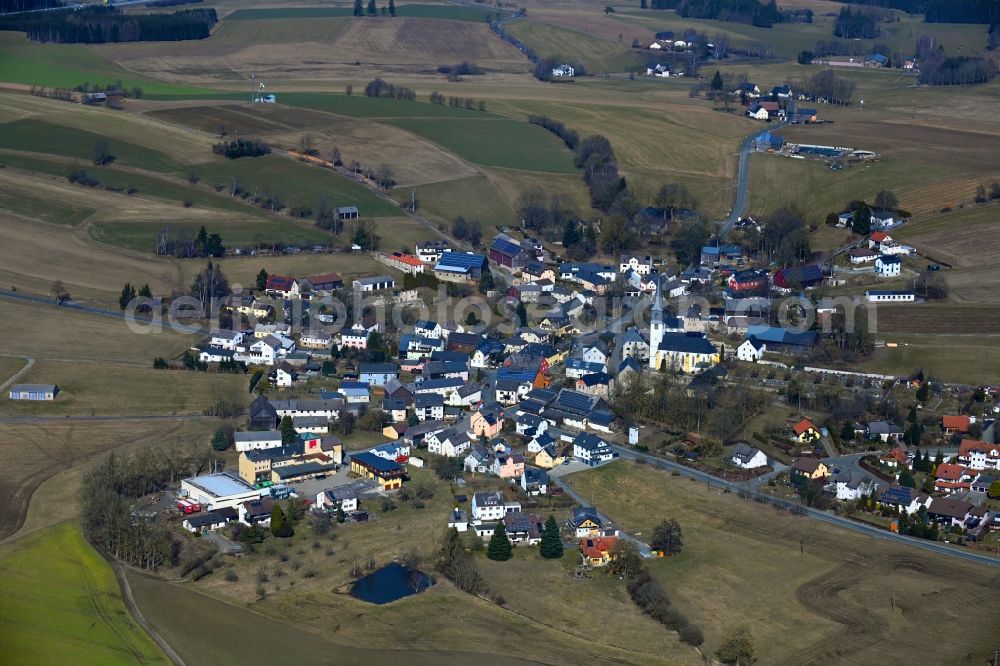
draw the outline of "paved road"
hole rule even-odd
[[[732,230],[736,223],[742,216],[748,202],[749,174],[749,163],[754,143],[758,137],[765,133],[779,129],[784,126],[787,122],[774,123],[747,137],[741,144],[738,163],[738,171],[735,186],[735,197],[733,206],[727,219],[723,221],[719,231],[720,238],[724,238]]]
[[[899,534],[892,533],[880,528],[855,521],[827,512],[808,507],[800,506],[803,515],[813,519],[874,537],[903,544],[989,566],[1000,566],[1000,559],[954,548],[942,543],[915,538]],[[667,460],[615,445],[611,445],[613,449],[620,454],[622,458],[639,459],[659,468],[677,472],[683,475],[706,483],[707,486],[737,493],[755,492],[747,486],[730,482],[707,473]],[[773,504],[786,503],[783,501],[764,494],[755,494],[756,497],[767,503]]]

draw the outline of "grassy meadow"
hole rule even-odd
[[[121,597],[118,583],[110,566],[85,540],[76,524],[63,523],[0,547],[0,568],[4,573],[0,587],[5,600],[0,625],[0,641],[4,646],[4,659],[10,663],[27,664],[71,663],[80,665],[133,664],[171,664],[169,660],[130,616]]]
[[[60,393],[54,402],[17,401],[5,406],[5,412],[10,416],[115,415],[198,415],[217,400],[240,405],[249,401],[247,375],[154,370],[151,359],[147,368],[128,365],[43,360],[36,363],[21,379],[27,383],[51,383],[60,386]]]
[[[989,568],[889,544],[705,489],[695,482],[630,462],[624,461],[569,477],[575,490],[599,507],[623,529],[648,535],[659,519],[676,518],[683,528],[684,550],[680,555],[650,562],[650,572],[665,585],[676,606],[706,632],[706,651],[711,653],[737,624],[749,623],[760,663],[789,664],[843,662],[870,663],[879,661],[889,650],[900,659],[934,663],[981,663],[992,649],[988,628],[999,621],[995,608],[969,616],[965,611],[969,596],[991,596],[1000,582]],[[943,631],[932,644],[911,639],[930,624]]]
[[[609,41],[580,31],[530,20],[511,23],[506,29],[511,34],[526,44],[542,57],[550,61],[582,64],[590,74],[608,72],[639,71],[641,61],[628,42]]]

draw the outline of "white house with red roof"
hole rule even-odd
[[[937,491],[947,494],[969,491],[973,477],[964,466],[950,463],[942,463],[936,468],[934,486]]]
[[[296,298],[300,296],[300,287],[294,277],[277,275],[269,275],[265,287],[265,291],[270,295],[283,298]]]
[[[957,458],[958,462],[973,470],[1000,469],[1000,445],[987,443],[977,440],[966,438],[961,443]]]

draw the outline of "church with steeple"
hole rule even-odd
[[[671,369],[688,374],[694,374],[715,366],[720,362],[720,353],[704,333],[687,333],[680,329],[673,328],[668,331],[664,319],[664,311],[660,283],[657,279],[657,287],[653,305],[650,312],[649,351],[649,366],[652,370]]]

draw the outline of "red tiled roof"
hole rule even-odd
[[[960,465],[945,463],[943,463],[937,466],[936,475],[936,479],[947,481],[959,481],[964,473],[965,469]]]
[[[391,259],[411,266],[421,266],[424,264],[417,257],[407,254],[398,252],[394,252],[391,256]]]
[[[956,430],[960,432],[968,432],[970,421],[969,416],[943,416],[941,420],[943,429]]]
[[[884,232],[878,231],[870,234],[870,239],[875,242],[881,242],[890,237]]]
[[[907,455],[902,449],[898,447],[894,447],[890,452],[883,457],[885,460],[892,459],[896,460],[900,464],[906,465],[907,461]]]
[[[343,281],[341,275],[335,272],[317,275],[306,278],[311,284],[320,284],[341,282]]]
[[[295,282],[295,278],[289,276],[272,275],[268,277],[266,284],[266,289],[273,290],[287,291],[291,289]]]
[[[800,436],[804,433],[810,429],[817,430],[818,432],[818,428],[808,419],[803,419],[793,427],[796,434]]]
[[[958,453],[959,457],[967,457],[973,451],[978,451],[987,452],[991,451],[991,445],[981,441],[969,438],[965,438],[961,443]]]
[[[603,537],[580,539],[580,549],[587,558],[597,559],[602,557],[604,552],[609,552],[617,542],[617,537],[611,536]]]

